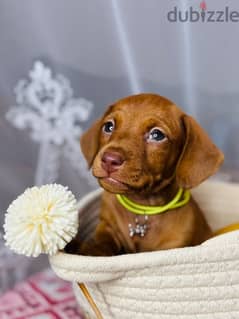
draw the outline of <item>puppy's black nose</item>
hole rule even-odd
[[[124,159],[120,153],[116,152],[105,152],[102,157],[102,168],[109,173],[111,173],[117,170],[123,164],[124,160]]]

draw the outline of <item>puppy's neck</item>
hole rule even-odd
[[[175,196],[177,193],[179,189],[179,187],[175,181],[173,181],[168,185],[163,188],[156,193],[152,194],[134,194],[126,195],[129,199],[139,204],[151,206],[159,206],[164,205],[171,201]]]

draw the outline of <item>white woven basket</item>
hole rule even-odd
[[[120,319],[190,319],[194,318],[201,319],[239,319],[239,231],[234,231],[211,239],[199,246],[172,250],[133,254],[110,257],[92,257],[72,255],[60,253],[50,259],[51,266],[58,276],[64,279],[75,283],[80,282],[86,283],[89,291],[105,319],[115,318]],[[235,222],[239,222],[239,185],[219,182],[206,182],[193,191],[193,195],[205,213],[208,221],[214,230]],[[83,198],[79,203],[80,214],[82,220],[81,228],[83,237],[87,237],[93,230],[97,221],[100,191],[98,190]],[[77,299],[85,311],[90,314],[90,318],[95,318],[87,303],[82,298],[81,292],[78,286],[73,285]]]

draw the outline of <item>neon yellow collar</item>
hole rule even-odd
[[[171,210],[176,208],[181,207],[188,203],[191,195],[189,190],[184,190],[180,187],[179,190],[176,195],[168,204],[161,206],[151,206],[141,205],[134,202],[129,199],[123,195],[119,194],[116,195],[116,197],[122,206],[126,208],[129,211],[136,214],[141,215],[154,215],[166,212],[167,210]]]

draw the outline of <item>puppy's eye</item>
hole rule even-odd
[[[153,128],[150,132],[148,138],[149,141],[154,141],[158,142],[164,140],[166,137],[164,133],[159,129],[157,128]]]
[[[114,131],[115,125],[113,120],[109,120],[111,121],[108,121],[104,124],[102,129],[103,131],[104,132],[108,134],[110,134]]]

